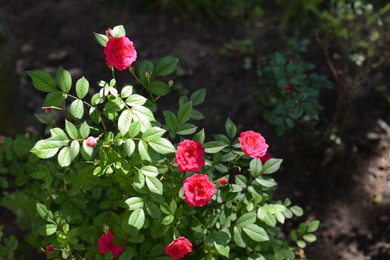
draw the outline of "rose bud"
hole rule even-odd
[[[291,91],[293,89],[293,85],[291,84],[286,84],[288,85],[284,85],[286,86],[284,87],[286,91]]]
[[[54,246],[52,245],[48,245],[46,248],[46,252],[48,253],[52,253],[54,250]]]
[[[96,146],[97,142],[97,140],[93,137],[91,136],[87,138],[86,143],[87,146],[92,148]]]
[[[219,179],[218,182],[221,186],[225,186],[228,182],[228,180],[224,177],[223,177]]]

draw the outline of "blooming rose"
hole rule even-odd
[[[221,186],[225,186],[228,182],[228,180],[224,177],[223,177],[219,179],[218,182]]]
[[[92,148],[96,146],[97,142],[97,140],[93,137],[91,136],[86,139],[86,144],[87,146]]]
[[[215,187],[214,183],[210,182],[208,176],[205,174],[195,174],[183,181],[184,195],[185,199],[188,205],[193,206],[201,207],[209,203],[213,196],[214,195]]]
[[[124,249],[124,247],[123,246],[119,246],[117,245],[112,241],[115,234],[114,232],[108,232],[107,234],[103,234],[100,238],[98,242],[98,248],[100,253],[105,254],[111,251],[114,259],[115,258],[118,257]]]
[[[189,140],[185,140],[178,144],[176,156],[174,160],[178,165],[178,167],[181,172],[185,172],[198,171],[202,168],[205,163],[203,156],[205,150],[200,142],[196,141]]]
[[[184,256],[192,251],[192,246],[191,242],[184,237],[183,236],[176,239],[172,242],[166,247],[166,254],[174,259],[177,259],[185,257]]]
[[[118,38],[109,38],[104,49],[104,52],[106,56],[106,61],[109,66],[113,66],[117,69],[121,71],[125,69],[130,67],[132,63],[137,59],[137,53],[133,45],[133,41],[132,43],[127,37],[123,36]]]
[[[270,153],[266,152],[264,156],[260,157],[260,159],[262,163],[263,164],[268,161],[268,160],[272,158],[272,155]]]
[[[253,158],[260,158],[265,155],[268,148],[268,146],[265,141],[264,137],[259,133],[253,132],[255,131],[249,130],[251,131],[242,132],[240,135],[239,140],[241,147],[245,154]]]

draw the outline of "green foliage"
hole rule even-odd
[[[321,88],[329,88],[333,87],[332,83],[327,80],[325,76],[313,73],[314,65],[301,60],[299,55],[286,54],[277,52],[271,56],[268,64],[261,69],[258,73],[260,77],[260,85],[255,91],[258,106],[263,112],[263,116],[270,124],[274,126],[277,134],[281,135],[295,127],[298,123],[303,123],[305,118],[315,120],[319,120],[319,97]]]
[[[16,250],[18,246],[18,242],[15,236],[5,237],[4,236],[3,230],[3,226],[0,226],[0,259],[9,260],[15,259],[15,255],[14,253]]]
[[[99,237],[109,230],[115,232],[114,243],[126,247],[119,259],[166,259],[165,248],[175,237],[184,236],[194,245],[189,257],[196,259],[233,258],[280,259],[294,259],[303,241],[310,242],[314,240],[312,233],[319,225],[311,224],[297,233],[297,246],[289,244],[278,226],[294,216],[301,216],[304,212],[297,206],[292,206],[290,200],[276,201],[272,199],[277,184],[271,174],[276,173],[282,163],[281,159],[273,158],[262,164],[261,160],[248,157],[242,152],[237,136],[237,126],[228,118],[225,124],[226,133],[214,135],[213,140],[206,140],[204,129],[199,131],[193,121],[203,118],[203,114],[194,108],[205,100],[206,90],[201,89],[187,96],[180,97],[177,111],[163,111],[164,122],[158,122],[153,112],[158,111],[156,102],[172,88],[172,82],[165,83],[162,78],[174,72],[179,60],[170,56],[154,63],[147,61],[140,63],[137,68],[129,68],[138,85],[119,87],[115,80],[99,81],[99,92],[88,97],[89,84],[85,77],[73,82],[68,71],[61,67],[57,70],[55,79],[47,73],[30,71],[29,74],[36,88],[50,95],[54,92],[63,98],[63,104],[55,107],[69,115],[61,127],[50,128],[50,137],[34,142],[29,137],[6,138],[0,153],[2,185],[9,190],[3,194],[0,204],[16,213],[18,222],[33,231],[29,239],[36,247],[44,248],[50,243],[55,249],[50,258],[67,258],[103,259],[97,247]],[[183,180],[193,174],[180,172],[174,162],[177,144],[185,138],[201,141],[204,147],[206,163],[199,172],[206,174],[217,185],[213,199],[205,207],[190,207],[183,198]],[[229,184],[224,186],[218,185],[218,179],[223,176],[229,179]],[[87,143],[87,138],[93,136],[97,141],[96,147]],[[14,178],[16,187],[9,187],[8,174]],[[120,25],[114,33],[121,36],[126,32]],[[104,259],[111,259],[111,253],[107,253]]]

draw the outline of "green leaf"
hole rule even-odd
[[[237,130],[236,126],[235,125],[230,119],[231,118],[228,118],[225,124],[225,128],[226,132],[230,139],[233,139],[235,137]]]
[[[172,215],[168,215],[164,217],[162,221],[163,226],[164,225],[168,225],[172,223],[174,219],[174,216]]]
[[[106,44],[108,40],[108,37],[105,35],[93,32],[93,33],[95,37],[95,38],[100,45],[104,47],[106,47]]]
[[[203,143],[205,139],[205,133],[203,128],[202,130],[197,133],[193,136],[193,140],[196,141],[198,141],[203,144]]]
[[[257,216],[260,220],[261,220],[266,224],[269,226],[274,227],[276,226],[276,220],[275,216],[270,213],[266,208],[267,207],[261,207],[258,209]]]
[[[58,157],[58,162],[61,167],[64,167],[69,166],[72,160],[72,156],[69,147],[65,147],[59,152]]]
[[[85,79],[85,77],[81,77],[76,83],[76,88],[75,86],[77,97],[79,97],[81,99],[85,97],[88,93],[89,89],[89,84],[88,80]]]
[[[126,35],[126,33],[125,29],[123,25],[117,25],[119,26],[115,26],[112,30],[113,32],[113,36],[117,38],[121,37]]]
[[[65,99],[63,92],[59,91],[56,90],[49,93],[46,97],[44,102],[44,106],[48,106],[61,107],[64,105]]]
[[[54,234],[57,230],[57,226],[54,224],[45,224],[47,225],[42,225],[44,226],[39,227],[38,232],[42,235],[50,236],[50,235]]]
[[[158,127],[152,127],[144,132],[142,136],[142,139],[147,142],[151,141],[156,140],[162,137],[162,135],[167,131],[163,129]]]
[[[80,151],[80,145],[78,140],[73,140],[70,145],[70,151],[72,161],[79,153]]]
[[[88,124],[85,122],[83,122],[80,126],[79,131],[81,138],[85,139],[86,138],[88,137],[90,132],[90,128]]]
[[[140,172],[146,176],[153,177],[157,177],[159,173],[157,168],[154,166],[150,166],[151,165],[147,166],[144,166],[138,170],[140,171]]]
[[[134,137],[138,135],[141,129],[141,122],[139,121],[135,121],[131,123],[130,128],[128,133],[130,137]]]
[[[176,153],[176,150],[170,141],[164,138],[158,138],[160,139],[155,139],[148,142],[149,146],[154,150],[160,154],[163,154]]]
[[[151,74],[152,75],[153,75],[154,65],[149,61],[145,61],[141,63],[139,67],[139,76],[142,82],[147,83],[147,79],[146,74],[150,72]]]
[[[131,139],[127,139],[123,144],[124,150],[127,156],[130,157],[134,152],[136,147],[135,142]]]
[[[123,98],[126,98],[132,95],[133,91],[133,86],[129,85],[127,85],[122,88],[120,96]]]
[[[78,133],[77,129],[74,124],[65,119],[65,128],[68,135],[71,139],[77,139],[78,137]]]
[[[144,105],[147,99],[144,97],[140,95],[136,94],[133,94],[126,99],[126,104],[129,106],[140,106]]]
[[[262,171],[262,173],[266,174],[270,174],[275,172],[279,169],[281,164],[283,160],[281,159],[272,158],[268,160],[267,160],[263,166]]]
[[[308,226],[307,232],[315,232],[318,228],[320,223],[321,222],[317,220],[313,220],[313,222],[312,220]]]
[[[228,245],[223,245],[217,244],[214,240],[214,245],[219,254],[228,258],[229,258],[230,248]]]
[[[238,226],[234,226],[233,232],[234,231],[233,237],[234,241],[238,247],[245,248],[246,246],[246,244],[242,237],[241,233],[242,231],[242,229],[237,227]]]
[[[133,212],[132,213],[129,218],[128,223],[129,225],[134,227],[139,230],[142,228],[145,222],[145,214],[143,209],[138,209]]]
[[[260,176],[258,176],[255,180],[261,185],[267,188],[271,188],[277,185],[277,184],[273,178],[269,178]]]
[[[190,98],[190,102],[191,100],[193,105],[194,106],[198,105],[204,102],[206,94],[206,90],[207,89],[203,88],[201,89],[200,89],[191,94]]]
[[[269,241],[269,237],[267,233],[264,229],[264,228],[257,226],[259,225],[254,224],[250,224],[243,227],[243,231],[253,240],[257,242]]]
[[[300,240],[299,240],[295,243],[297,243],[298,247],[303,248],[307,247],[306,246],[306,243],[304,241]]]
[[[252,176],[255,177],[259,175],[261,173],[262,169],[262,163],[260,159],[252,159],[250,163],[250,171]]]
[[[157,178],[149,176],[146,176],[146,182],[147,186],[152,193],[154,193],[162,195],[163,193],[163,185]]]
[[[192,106],[192,102],[191,101],[184,104],[179,108],[178,113],[177,120],[179,124],[183,124],[191,118],[192,110],[193,110]]]
[[[84,107],[83,102],[79,99],[77,99],[73,101],[70,106],[70,111],[69,111],[73,117],[74,116],[77,119],[81,119],[83,117],[84,111]]]
[[[177,126],[177,119],[175,114],[169,111],[163,111],[164,119],[165,117],[165,122],[168,128],[171,132],[175,132],[175,130]]]
[[[59,148],[63,146],[61,142],[59,145],[58,142],[52,142],[48,140],[41,140],[37,142],[32,149],[31,152],[38,156],[39,158],[44,159],[50,158],[52,157],[58,152]]]
[[[152,81],[149,86],[149,90],[154,94],[159,96],[163,96],[167,95],[170,91],[170,89],[167,83],[160,81]]]
[[[27,73],[30,77],[35,88],[40,91],[45,92],[50,92],[56,90],[56,85],[54,80],[50,74],[44,71],[27,71]]]
[[[274,56],[276,64],[280,66],[283,66],[285,63],[285,59],[283,55],[281,53],[277,52],[276,52]]]
[[[93,152],[93,148],[88,146],[86,143],[86,140],[84,140],[82,144],[81,155],[82,155],[84,159],[89,160],[92,158]]]
[[[256,222],[256,213],[254,212],[248,212],[250,213],[246,213],[238,218],[236,222],[236,226],[239,227],[244,227],[248,225],[253,224]]]
[[[162,58],[157,64],[155,69],[153,73],[154,76],[166,76],[172,73],[176,70],[179,59],[178,58],[170,57],[164,57],[166,58]]]
[[[132,120],[132,114],[131,110],[127,109],[120,114],[118,121],[118,128],[122,135],[123,136],[125,136],[128,132],[130,128]]]
[[[205,152],[208,153],[217,153],[219,152],[226,147],[227,147],[227,145],[221,142],[217,141],[212,141],[204,144]]]
[[[127,205],[129,209],[129,210],[133,211],[134,210],[142,208],[144,204],[144,202],[143,198],[137,197],[134,197],[127,199],[125,202]]]
[[[56,81],[60,88],[60,89],[66,93],[69,93],[70,90],[72,85],[72,79],[70,73],[61,66],[57,69],[57,71],[55,77]]]
[[[312,234],[305,234],[303,237],[304,240],[310,243],[314,243],[312,242],[316,241],[316,236]]]
[[[144,132],[148,129],[151,128],[151,123],[149,122],[155,121],[155,119],[151,110],[145,107],[141,106],[134,106],[131,110],[133,114],[133,120],[136,121],[140,121],[141,125],[141,131]]]
[[[146,210],[149,215],[153,218],[156,219],[160,219],[161,217],[161,212],[159,208],[156,203],[149,201],[147,201],[145,205]]]
[[[138,171],[136,172],[135,173],[134,179],[133,181],[133,185],[139,189],[142,189],[144,187],[145,183],[145,177],[144,175],[139,173],[139,171]]]
[[[293,206],[289,208],[293,213],[295,215],[299,217],[303,215],[303,213],[304,213],[302,208],[298,206]]]
[[[152,160],[147,150],[147,144],[142,140],[140,140],[138,144],[138,151],[140,155],[142,160],[145,160],[151,162]]]
[[[36,203],[36,209],[41,218],[45,219],[46,220],[49,214],[49,212],[47,208],[44,204],[40,203]]]
[[[176,133],[180,135],[188,135],[192,134],[196,132],[197,128],[195,125],[188,123],[183,123],[185,124],[181,124],[178,129]]]

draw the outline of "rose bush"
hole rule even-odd
[[[74,83],[69,71],[59,66],[54,78],[45,71],[28,71],[35,89],[47,93],[44,106],[63,111],[67,114],[63,127],[53,126],[50,113],[39,118],[48,124],[50,136],[36,142],[27,137],[7,138],[3,141],[0,160],[5,172],[13,175],[16,187],[10,187],[1,199],[0,204],[17,213],[18,221],[24,228],[33,230],[28,239],[33,245],[42,249],[49,258],[94,259],[166,259],[186,257],[193,259],[213,259],[217,258],[240,259],[293,259],[304,255],[303,247],[316,239],[312,233],[318,228],[318,221],[304,223],[290,233],[289,239],[278,226],[294,216],[302,216],[303,212],[301,208],[292,204],[289,199],[275,200],[272,195],[278,186],[272,176],[279,168],[283,160],[275,158],[264,160],[268,147],[262,134],[251,131],[242,132],[237,139],[237,126],[229,119],[225,123],[225,134],[213,134],[214,140],[207,140],[204,129],[198,129],[193,121],[203,118],[202,113],[194,108],[203,102],[206,92],[204,88],[189,95],[180,97],[177,111],[163,111],[164,121],[158,122],[153,113],[159,111],[157,103],[161,96],[167,95],[174,85],[171,81],[166,83],[162,79],[175,71],[178,61],[175,57],[167,57],[153,62],[147,61],[136,63],[137,67],[130,67],[129,71],[138,84],[119,86],[114,78],[98,83],[98,90],[90,98],[90,83],[83,76]],[[116,26],[106,35],[95,33],[96,39],[104,48],[112,38],[125,37],[124,26]],[[45,248],[51,244],[55,250],[49,253]],[[149,93],[146,98],[140,93]],[[23,205],[22,215],[19,206]]]

